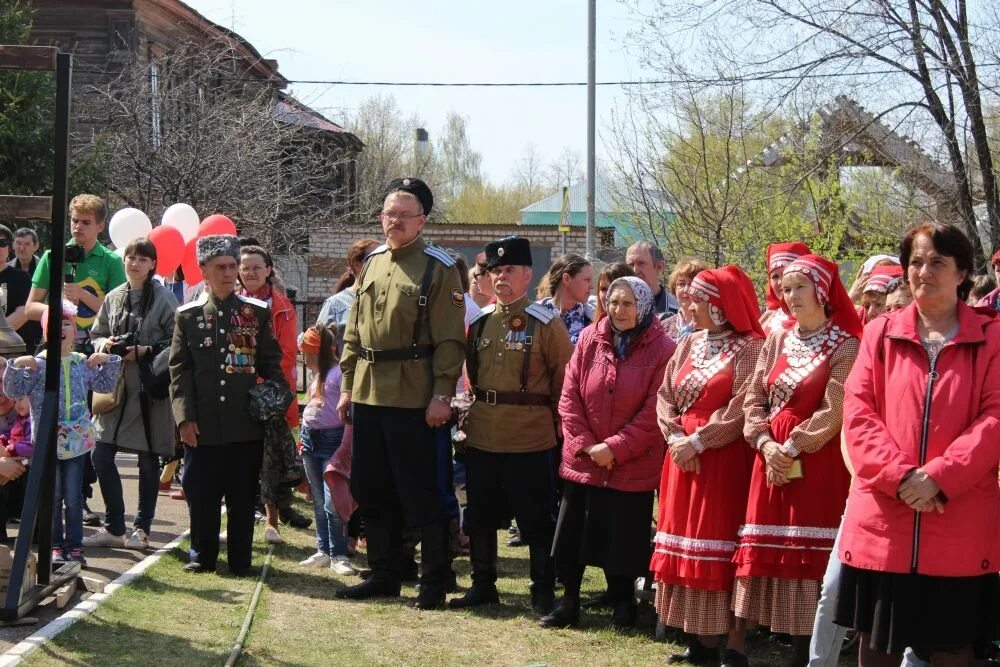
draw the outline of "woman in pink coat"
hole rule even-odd
[[[1000,321],[994,313],[965,305],[973,266],[973,248],[963,233],[951,225],[928,222],[911,229],[903,238],[900,255],[915,300],[909,307],[878,317],[865,328],[861,349],[845,388],[844,430],[848,450],[856,475],[842,529],[839,553],[843,566],[836,616],[837,623],[860,631],[860,667],[897,665],[906,646],[936,666],[973,665],[973,643],[1000,638],[1000,487],[997,480],[1000,457]]]
[[[620,629],[633,626],[636,612],[632,592],[634,578],[648,571],[653,495],[658,483],[666,444],[656,422],[656,397],[668,361],[676,346],[655,316],[653,294],[640,278],[629,276],[614,280],[608,288],[605,307],[609,315],[583,330],[565,374],[558,410],[565,436],[560,474],[565,481],[554,549],[557,568],[565,588],[563,598],[552,613],[540,619],[544,628],[576,625],[579,619],[579,593],[585,565],[603,567],[608,584],[608,596],[613,606],[612,626]]]

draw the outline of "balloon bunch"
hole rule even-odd
[[[225,215],[217,214],[209,216],[200,222],[198,215],[194,208],[184,203],[177,203],[167,208],[162,217],[160,226],[154,228],[146,214],[136,208],[124,208],[115,213],[110,222],[108,230],[112,241],[117,248],[116,252],[120,257],[128,243],[139,238],[148,238],[157,250],[157,263],[155,271],[158,275],[169,278],[173,276],[177,268],[181,266],[187,284],[195,284],[204,280],[197,261],[196,244],[198,238],[211,235],[237,235],[236,227],[232,220]]]

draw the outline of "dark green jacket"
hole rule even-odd
[[[269,310],[265,302],[232,294],[221,302],[207,291],[199,299],[180,307],[176,314],[170,357],[171,397],[174,419],[178,426],[185,421],[196,421],[199,429],[199,447],[263,439],[263,426],[251,419],[248,410],[248,393],[261,377],[288,387],[281,368],[281,351],[271,331]]]

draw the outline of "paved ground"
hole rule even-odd
[[[150,538],[150,552],[141,552],[122,549],[89,549],[86,553],[88,564],[86,570],[100,575],[111,581],[143,559],[154,550],[171,541],[188,527],[187,507],[184,501],[171,499],[167,492],[160,492]],[[22,640],[88,595],[80,586],[78,592],[64,609],[56,609],[52,600],[38,607],[28,615],[39,620],[36,624],[0,628],[0,654]],[[117,460],[122,479],[126,510],[126,527],[130,531],[138,501],[138,472],[135,455],[119,453]],[[94,511],[103,513],[104,507],[99,488],[95,482],[94,498],[89,504]],[[8,529],[12,545],[17,532],[17,524],[9,524]],[[95,533],[97,528],[84,527],[84,535]],[[174,484],[176,490],[180,485]]]

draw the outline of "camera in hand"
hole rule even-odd
[[[65,246],[65,262],[71,264],[77,264],[83,261],[85,253],[83,247],[75,244]]]
[[[109,353],[123,357],[127,354],[127,348],[135,345],[135,336],[134,332],[129,332],[121,336],[112,337],[112,344],[109,349]]]

